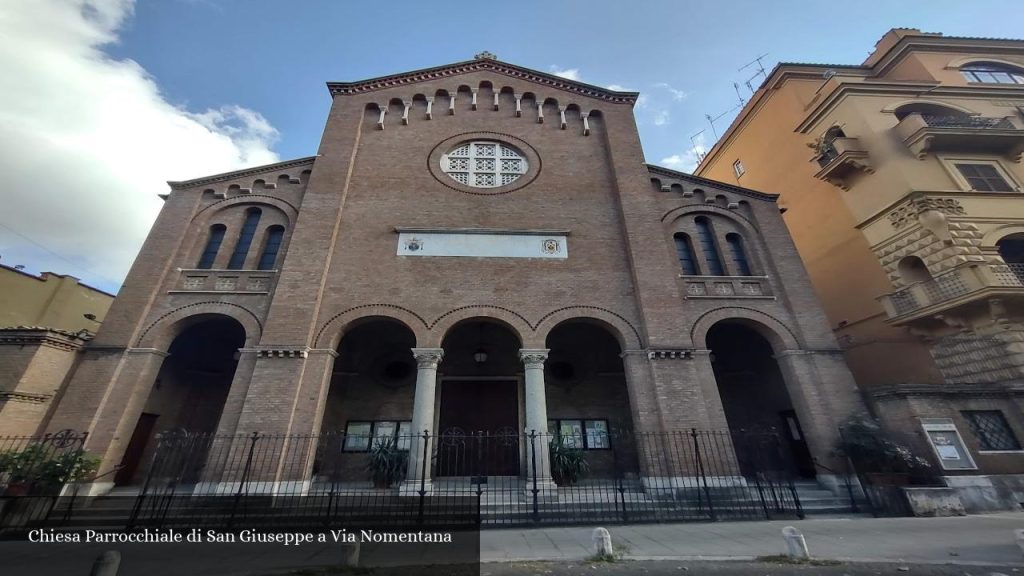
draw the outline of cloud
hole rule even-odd
[[[685,99],[688,95],[687,91],[676,89],[667,83],[661,82],[655,84],[655,87],[663,88],[668,91],[671,95],[674,101],[680,102]]]
[[[553,75],[574,81],[581,81],[579,70],[577,68],[565,69],[561,69],[556,65],[551,65],[550,69]]]
[[[118,30],[132,15],[135,0],[14,0],[0,4],[0,124],[0,168],[7,178],[0,195],[0,252],[6,265],[25,264],[29,270],[68,273],[107,290],[117,290],[162,204],[156,195],[167,191],[166,180],[182,180],[279,160],[271,148],[279,132],[258,112],[233,104],[193,112],[165,100],[155,79],[135,61],[110,58],[101,48],[118,40]]]
[[[677,154],[661,159],[659,163],[673,169],[688,172],[692,172],[699,163],[701,159],[707,151],[704,135],[702,133],[693,139],[693,147],[683,153]]]
[[[668,124],[670,120],[670,114],[668,110],[662,109],[657,112],[653,120],[654,125],[658,126],[662,126]]]

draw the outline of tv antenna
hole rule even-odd
[[[741,72],[751,67],[756,65],[757,70],[745,82],[745,84],[752,93],[756,91],[751,82],[760,75],[762,78],[766,79],[767,77],[765,68],[762,61],[769,53],[766,53],[761,55],[739,68],[737,71]]]

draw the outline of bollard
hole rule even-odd
[[[97,557],[90,572],[90,576],[117,576],[121,559],[120,552],[109,550]]]
[[[1024,553],[1024,529],[1015,529],[1014,531],[1015,539],[1017,544],[1021,549]]]
[[[595,555],[599,557],[609,557],[613,556],[613,551],[611,537],[607,529],[599,527],[593,530],[592,535],[595,551]]]
[[[359,561],[360,543],[357,541],[352,543],[346,543],[342,545],[341,556],[341,566],[350,567],[358,567]]]
[[[801,532],[792,526],[787,526],[782,529],[782,533],[787,547],[787,556],[794,559],[809,559],[810,557],[805,539]]]

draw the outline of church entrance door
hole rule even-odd
[[[519,476],[520,453],[519,446],[517,380],[443,380],[440,407],[437,470],[437,476]]]

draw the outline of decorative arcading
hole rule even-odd
[[[0,328],[0,345],[38,345],[66,351],[74,351],[82,349],[83,345],[92,338],[87,331],[83,333],[75,333],[53,328],[29,326],[18,326],[14,327]]]
[[[162,315],[150,324],[140,335],[136,341],[136,347],[140,346],[151,330],[167,318],[184,310],[197,307],[206,306],[223,306],[236,308],[249,315],[262,333],[263,327],[261,322],[258,316],[246,308],[237,304],[227,302],[215,301],[204,301],[190,304],[177,308]],[[259,335],[246,334],[246,338],[249,339]]]
[[[532,330],[536,330],[536,326],[532,324],[524,317],[518,313],[510,309],[504,307],[493,305],[469,305],[453,309],[443,314],[429,324],[428,328],[432,329],[445,318],[451,315],[467,309],[480,308],[500,310],[518,318],[527,326]]]
[[[574,306],[569,306],[557,309],[550,312],[541,317],[535,325],[530,327],[535,331],[548,318],[558,313],[569,310],[596,310],[608,314],[617,318],[630,328],[636,339],[636,343],[642,347],[644,342],[638,329],[627,319],[621,315],[615,312],[605,308],[595,306],[583,305],[578,305]]]
[[[349,95],[365,93],[423,82],[427,82],[473,72],[489,71],[574,93],[619,104],[635,104],[639,93],[627,92],[617,92],[566,80],[559,77],[488,59],[480,59],[399,74],[353,82],[328,82],[327,86],[332,95]]]
[[[46,394],[12,391],[0,392],[0,403],[11,402],[33,404],[39,405],[48,403],[53,397],[53,394]]]
[[[298,213],[298,207],[284,199],[277,196],[262,194],[249,194],[244,196],[236,196],[219,200],[209,204],[198,210],[192,220],[194,221],[200,217],[204,212],[221,204],[230,202],[239,203],[252,202],[259,203],[256,199],[265,198],[269,204],[274,205],[270,201],[283,203],[290,208],[292,212],[291,217],[294,218]]]
[[[783,330],[797,349],[803,348],[802,342],[790,328],[785,323],[771,315],[763,311],[746,307],[738,306],[727,306],[729,307],[716,308],[706,312],[696,319],[693,323],[691,333],[691,340],[696,344],[696,339],[697,331],[704,319],[712,314],[727,313],[729,318],[737,318],[735,311],[741,311],[750,314],[744,318],[765,324],[758,319],[767,319],[774,323],[777,327]],[[776,331],[772,326],[765,325],[769,330]],[[784,337],[780,333],[779,338]],[[710,325],[706,328],[710,329]]]
[[[556,309],[544,315],[536,322],[532,323],[520,314],[508,308],[494,305],[468,305],[453,309],[441,315],[431,322],[427,322],[423,317],[409,309],[397,305],[376,303],[357,306],[345,310],[329,318],[317,332],[314,341],[316,346],[320,346],[322,337],[329,327],[338,319],[354,311],[375,308],[387,308],[401,311],[419,320],[427,330],[431,330],[447,317],[465,310],[474,309],[486,309],[499,310],[518,318],[528,328],[534,332],[549,318],[561,312],[572,310],[596,310],[614,317],[618,319],[631,330],[641,348],[644,343],[639,331],[630,321],[620,314],[608,309],[596,306],[582,305],[569,306]]]
[[[319,347],[321,337],[331,324],[341,317],[354,311],[371,308],[386,308],[399,310],[414,317],[421,322],[424,327],[429,330],[430,326],[425,319],[411,310],[397,305],[377,303],[375,304],[368,304],[352,307],[341,312],[331,317],[318,331],[314,339],[314,344]]]
[[[313,164],[317,157],[312,156],[266,165],[185,181],[172,181],[167,184],[173,189],[181,189],[195,187],[257,175],[275,172],[284,171],[290,168],[304,166]]]

